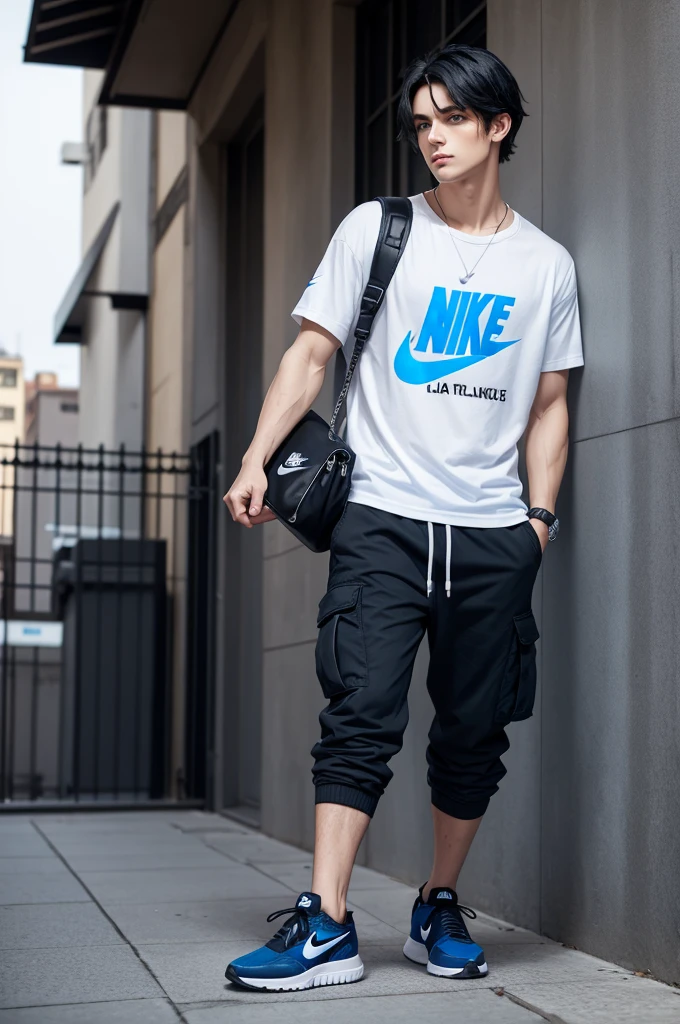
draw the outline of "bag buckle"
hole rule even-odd
[[[380,303],[386,291],[380,286],[369,283],[366,287],[362,299],[362,305],[366,303],[368,304],[370,308]],[[378,293],[374,296],[371,292]]]

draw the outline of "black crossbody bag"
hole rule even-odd
[[[344,407],[353,375],[379,309],[407,242],[412,220],[412,207],[409,199],[400,197],[378,197],[382,207],[381,225],[373,257],[369,279],[363,294],[356,328],[354,350],[329,425],[314,411],[309,411],[279,446],[264,468],[268,483],[263,502],[291,532],[313,552],[328,551],[333,530],[344,510],[349,494],[355,453],[334,429]]]

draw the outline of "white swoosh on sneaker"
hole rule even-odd
[[[426,942],[429,936],[431,929],[431,924],[426,930],[421,927],[420,930],[422,941]]]
[[[298,471],[299,471],[308,467],[303,466],[287,467],[283,465],[280,465],[277,470],[277,475],[283,475]]]
[[[333,938],[323,943],[315,945],[312,941],[316,935],[316,931],[309,936],[302,951],[304,957],[309,960],[315,959],[335,946],[343,939],[349,936],[349,932]]]

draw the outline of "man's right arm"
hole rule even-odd
[[[275,519],[274,514],[262,504],[267,482],[263,467],[284,439],[309,410],[321,390],[327,364],[341,344],[331,333],[312,321],[303,319],[300,332],[292,346],[286,351],[265,398],[253,439],[243,458],[241,471],[223,499],[234,520],[248,527]]]

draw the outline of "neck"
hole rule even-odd
[[[424,196],[435,213],[441,217],[443,211],[447,223],[458,230],[472,234],[481,235],[494,232],[506,212],[506,206],[500,194],[497,164],[485,166],[458,181],[441,183],[437,187],[436,198],[433,190]],[[513,223],[514,215],[509,209],[502,228],[507,228]]]

